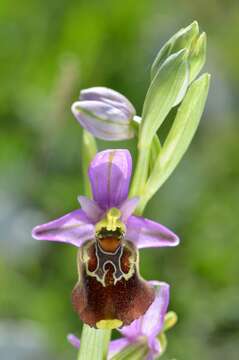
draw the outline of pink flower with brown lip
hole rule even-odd
[[[132,215],[138,203],[138,198],[127,199],[132,169],[132,161],[129,150],[119,150],[108,150],[97,153],[89,167],[89,177],[91,184],[93,199],[89,199],[83,196],[78,197],[81,208],[70,213],[58,219],[34,228],[32,234],[35,239],[69,243],[79,247],[78,260],[79,279],[73,291],[72,299],[74,307],[83,321],[91,326],[100,328],[105,326],[118,327],[122,325],[128,325],[145,313],[154,300],[155,294],[153,287],[140,277],[138,267],[138,249],[148,247],[178,246],[179,238],[175,234],[164,226],[148,219]]]
[[[123,337],[110,342],[109,347],[108,359],[112,359],[115,355],[130,345],[138,345],[145,348],[141,353],[142,359],[153,360],[163,353],[164,349],[158,338],[159,334],[163,331],[165,317],[169,302],[169,285],[163,282],[153,281],[151,283],[155,288],[156,295],[154,301],[150,306],[146,313],[138,319],[133,322],[129,326],[125,326],[118,330]],[[80,341],[74,334],[69,334],[67,338],[70,343],[76,348],[80,348]]]

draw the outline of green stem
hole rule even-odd
[[[78,360],[105,360],[107,359],[108,347],[111,335],[111,330],[96,329],[92,328],[87,325],[84,325],[82,331],[80,349],[78,355]]]
[[[140,196],[143,192],[144,187],[147,180],[149,164],[149,161],[150,147],[147,147],[143,148],[139,148],[137,162],[131,187],[129,197]]]
[[[82,144],[82,155],[83,153],[82,160],[83,179],[84,187],[84,192],[86,196],[90,198],[91,196],[91,189],[88,176],[88,168],[91,161],[94,157],[97,152],[97,145],[94,137],[88,131],[84,130],[83,129]]]

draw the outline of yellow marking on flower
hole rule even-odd
[[[117,319],[112,319],[110,320],[101,320],[96,323],[96,327],[99,329],[108,329],[110,330],[118,328],[121,326],[122,326],[123,322],[121,320]]]
[[[104,218],[96,224],[95,228],[97,233],[98,232],[99,232],[103,229],[101,228],[106,228],[106,230],[111,231],[116,231],[118,227],[122,232],[125,232],[126,230],[124,223],[120,220],[119,220],[121,216],[121,212],[119,209],[115,208],[111,208],[106,214],[106,217]]]

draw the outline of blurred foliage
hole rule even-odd
[[[209,48],[207,68],[212,74],[212,86],[203,120],[193,144],[179,167],[147,207],[146,215],[169,226],[180,235],[182,242],[177,249],[145,250],[141,252],[141,273],[147,279],[161,279],[171,283],[171,308],[179,314],[179,323],[169,335],[169,347],[164,359],[201,360],[223,359],[227,356],[232,360],[238,359],[239,315],[238,305],[239,197],[239,170],[238,165],[239,143],[238,106],[239,78],[239,49],[237,45],[239,33],[239,4],[237,0],[188,1],[157,0],[89,1],[84,0],[14,1],[0,3],[0,22],[1,62],[0,113],[1,122],[0,143],[0,222],[1,226],[0,279],[0,358],[4,360],[25,359],[75,359],[75,350],[66,342],[66,334],[70,332],[80,333],[81,324],[71,307],[70,294],[76,280],[76,249],[67,245],[34,242],[29,234],[34,225],[61,215],[77,207],[76,196],[82,192],[81,151],[81,129],[70,113],[70,105],[77,97],[81,88],[99,85],[109,86],[123,93],[133,102],[140,113],[149,78],[150,65],[160,46],[176,31],[196,19],[208,36]],[[99,147],[133,147],[134,142],[108,144],[100,141]]]

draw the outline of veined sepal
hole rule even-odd
[[[72,108],[73,114],[82,127],[86,129],[96,137],[104,140],[113,141],[128,139],[134,137],[134,128],[132,122],[133,118],[135,115],[135,110],[133,106],[126,97],[114,90],[104,87],[92,87],[94,88],[85,89],[81,91],[79,100],[73,103]]]

